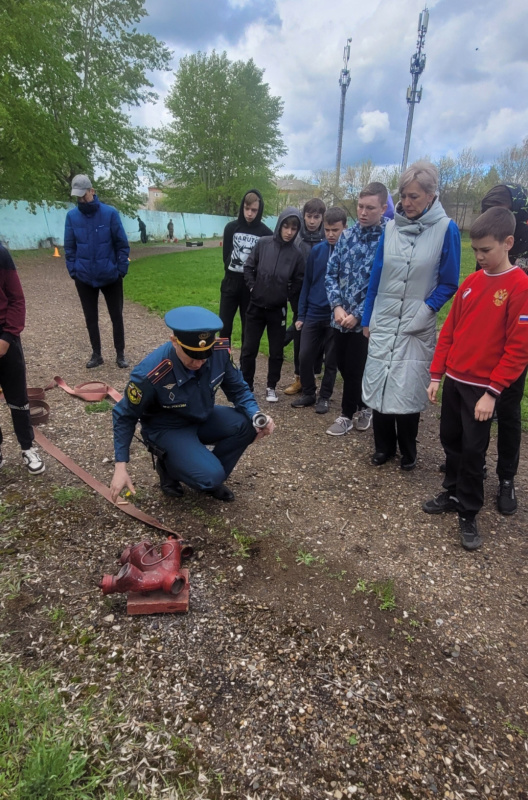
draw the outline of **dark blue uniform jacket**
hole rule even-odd
[[[171,342],[166,343],[151,353],[132,370],[124,398],[114,407],[113,416],[115,460],[121,462],[129,462],[129,448],[137,422],[141,421],[143,431],[148,438],[150,432],[183,427],[204,422],[209,416],[215,404],[215,394],[220,386],[229,401],[250,419],[258,412],[259,408],[241,373],[231,362],[228,339],[219,339],[213,347],[213,353],[198,371],[187,370],[178,358]]]

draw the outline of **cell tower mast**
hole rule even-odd
[[[350,44],[353,38],[348,38],[344,48],[343,59],[343,68],[340,73],[339,84],[341,88],[341,96],[339,120],[336,163],[336,187],[339,187],[341,165],[342,145],[344,122],[344,118],[346,94],[351,81],[350,73],[348,66],[350,55]]]
[[[429,12],[426,6],[419,16],[417,48],[416,53],[412,56],[410,64],[410,71],[412,78],[412,82],[407,91],[407,102],[409,106],[408,116],[404,147],[402,162],[402,173],[407,167],[409,150],[413,119],[414,109],[414,105],[420,102],[422,95],[422,87],[418,90],[418,81],[425,68],[426,60],[426,55],[422,51],[425,44],[425,35],[427,31],[429,18]]]

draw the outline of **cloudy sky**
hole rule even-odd
[[[340,91],[338,83],[346,38],[352,37],[350,60],[351,83],[347,93],[342,164],[370,158],[377,164],[401,163],[407,118],[406,89],[410,83],[409,62],[416,49],[418,17],[425,4],[423,0],[256,0],[146,0],[148,15],[141,27],[165,42],[174,52],[174,70],[182,56],[198,51],[225,50],[231,60],[252,58],[264,72],[272,94],[282,97],[285,107],[281,125],[288,152],[280,172],[300,173],[335,167]],[[427,155],[435,159],[471,146],[486,163],[528,135],[528,50],[525,43],[528,30],[528,4],[515,0],[429,0],[429,26],[425,41],[426,67],[421,79],[424,96],[415,110],[409,161]],[[171,72],[154,78],[161,99],[159,105],[147,107],[135,119],[150,126],[168,120],[162,102],[173,79]]]

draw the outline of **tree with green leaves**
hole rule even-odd
[[[68,200],[71,178],[78,172],[105,176],[96,183],[101,194],[124,210],[134,207],[137,198],[137,167],[147,163],[149,140],[147,129],[132,126],[128,109],[157,99],[146,73],[168,68],[171,53],[151,35],[140,33],[136,27],[146,15],[144,0],[36,0],[2,0],[0,7],[0,194],[5,200],[52,201]]]
[[[158,132],[160,172],[167,179],[164,191],[168,195],[165,203],[171,210],[233,214],[238,211],[241,196],[251,187],[259,188],[267,202],[274,191],[273,175],[277,160],[286,153],[279,127],[283,106],[281,99],[271,95],[269,85],[263,82],[263,72],[252,60],[231,62],[225,53],[219,54],[214,51],[209,55],[201,52],[182,58],[166,103],[173,120]]]

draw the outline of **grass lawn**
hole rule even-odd
[[[224,267],[222,257],[222,248],[206,248],[145,257],[131,262],[129,272],[124,284],[125,297],[163,316],[171,308],[186,305],[197,305],[205,307],[218,314],[220,302],[220,285],[224,275]],[[233,347],[241,348],[241,327],[239,313],[234,322],[232,341]],[[261,345],[261,353],[268,354],[267,339],[264,335]],[[288,357],[293,358],[293,344],[286,349]]]

